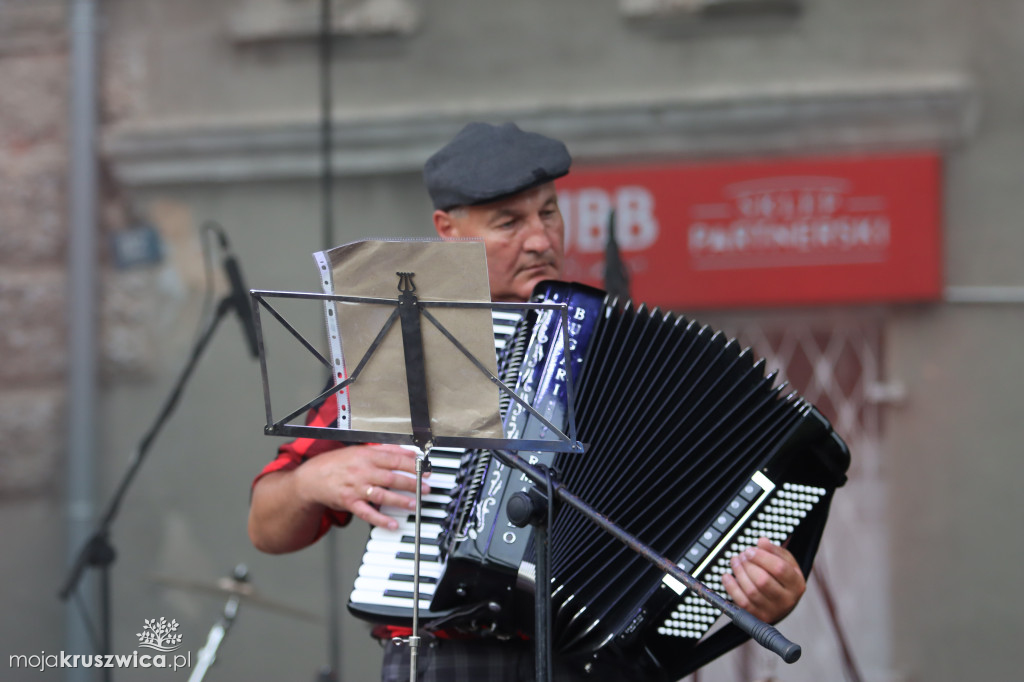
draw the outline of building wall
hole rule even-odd
[[[416,169],[466,119],[514,120],[566,139],[578,162],[659,158],[682,159],[938,148],[945,158],[945,271],[949,286],[1019,286],[1020,216],[1023,96],[1014,77],[1024,44],[1015,33],[1024,8],[1014,1],[807,2],[800,15],[689,19],[683,13],[627,17],[628,0],[492,3],[463,0],[409,1],[360,15],[336,14],[347,22],[334,46],[334,106],[337,125],[334,241],[429,234],[429,207]],[[272,18],[273,7],[315,14],[316,2],[109,0],[103,3],[104,155],[112,182],[105,190],[104,230],[116,232],[144,220],[156,226],[166,250],[162,263],[119,271],[104,253],[104,381],[100,399],[101,504],[107,500],[183,364],[201,313],[204,279],[198,226],[211,219],[225,226],[252,288],[315,291],[311,252],[322,247],[317,138],[318,83],[315,32],[285,39],[290,23]],[[888,550],[862,563],[843,555],[843,569],[877,575],[877,580],[834,583],[859,661],[871,680],[1011,679],[1016,664],[1008,641],[1018,600],[1010,586],[1022,553],[1012,538],[1021,513],[1015,493],[1019,303],[949,303],[884,307],[884,379],[902,399],[886,408],[878,456]],[[4,306],[0,402],[0,520],[10,552],[1,563],[5,584],[25,587],[3,593],[2,654],[58,650],[65,616],[53,595],[62,575],[61,426],[65,409],[59,359],[67,352],[61,316],[66,35],[53,38],[1,53],[4,101],[0,257],[0,306]],[[143,618],[174,617],[193,653],[219,615],[225,597],[171,586],[173,580],[210,583],[246,562],[257,591],[276,602],[325,616],[326,546],[282,558],[259,555],[244,534],[249,480],[273,454],[276,440],[262,436],[263,406],[257,365],[248,357],[236,322],[228,318],[218,329],[172,418],[162,430],[114,525],[114,651],[131,650]],[[328,658],[325,628],[253,603],[244,605],[211,673],[225,680],[312,677]],[[342,623],[341,680],[373,679],[377,655],[358,620]],[[285,378],[283,405],[318,387],[320,375],[274,336],[268,342]],[[339,534],[340,590],[347,593],[366,536],[360,527]],[[877,312],[849,311],[744,311],[753,320]],[[800,669],[764,663],[758,670],[802,680]],[[842,679],[837,655],[832,651],[818,664],[835,668],[817,679]],[[876,624],[855,606],[888,602]],[[793,627],[828,631],[821,615]],[[297,320],[313,330],[318,314],[296,310]],[[870,519],[878,510],[852,508],[849,519]],[[118,679],[151,679],[144,671],[119,671]],[[734,679],[731,663],[714,675]]]
[[[889,414],[887,444],[892,501],[893,613],[895,664],[920,679],[1004,678],[1016,675],[1010,640],[1016,628],[1009,614],[1015,607],[998,596],[1010,584],[1022,550],[1016,542],[1000,546],[999,539],[1021,520],[1022,506],[1013,502],[1006,484],[1021,472],[1015,439],[1016,403],[1012,384],[1021,374],[1014,341],[1020,334],[1020,300],[1010,304],[955,304],[893,311],[888,362],[893,377],[907,386],[907,402]],[[1015,254],[1021,247],[1019,196],[1022,188],[1021,92],[1009,86],[1011,64],[1021,56],[1021,42],[1004,28],[1003,20],[1021,17],[1023,7],[1011,3],[990,6],[959,29],[967,46],[964,65],[978,84],[983,104],[976,136],[946,155],[946,272],[949,285],[1021,285],[1021,269]],[[970,642],[969,654],[955,646],[934,646],[943,641]],[[982,590],[962,590],[965,581]]]
[[[22,7],[0,6],[0,522],[4,553],[0,564],[7,587],[3,594],[4,616],[0,618],[4,651],[32,651],[61,642],[63,609],[55,596],[62,566],[60,475],[63,423],[66,412],[62,382],[66,367],[64,257],[66,252],[65,197],[67,66],[62,13],[58,6]]]

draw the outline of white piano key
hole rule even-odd
[[[370,536],[372,540],[403,542],[403,537],[413,535],[415,531],[415,523],[400,523],[398,528],[394,530],[380,527],[374,527],[371,531]],[[421,524],[421,538],[425,538],[429,539],[436,538],[441,531],[441,526],[437,524]],[[412,541],[404,543],[411,547]]]
[[[413,575],[414,571],[414,562],[410,560],[392,559],[389,564],[377,564],[363,563],[359,568],[358,575],[377,578],[389,578],[392,574]],[[439,578],[443,568],[441,564],[436,562],[424,562],[420,561],[419,573],[421,577],[430,578]]]
[[[424,481],[431,487],[432,491],[438,488],[449,490],[455,487],[456,483],[456,476],[452,474],[446,473],[434,472]]]
[[[466,452],[466,448],[444,447],[435,447],[431,452],[429,456],[431,462],[445,461],[446,462],[459,464],[463,456]]]
[[[354,604],[370,604],[384,606],[391,606],[412,609],[412,600],[406,598],[388,597],[371,592],[367,592],[359,590],[353,590],[350,597],[350,601]],[[421,608],[429,608],[430,602],[430,597],[424,597],[419,600]]]
[[[424,505],[430,504],[435,507],[439,506],[446,507],[452,500],[452,496],[446,492],[439,492],[435,489],[433,492],[421,496],[421,499]],[[411,495],[410,493],[410,499],[414,499]]]
[[[442,525],[430,519],[421,519],[420,537],[434,540],[439,535],[442,529]],[[403,532],[403,534],[411,536],[415,534],[415,520],[411,518],[406,519],[398,519],[398,528],[390,532]]]
[[[400,520],[415,514],[413,509],[403,508],[386,505],[379,508],[380,512],[395,519]],[[445,510],[428,507],[421,508],[421,515],[426,518],[436,519],[439,518],[444,518],[447,514]]]
[[[371,552],[382,554],[390,554],[394,557],[399,553],[412,552],[413,548],[412,544],[393,541],[379,540],[372,538],[367,542],[367,553]],[[431,557],[433,561],[440,555],[438,546],[422,545],[420,549],[421,556]]]
[[[461,457],[448,457],[434,456],[432,455],[430,459],[432,468],[432,471],[439,469],[447,470],[455,472],[458,471],[462,464]]]
[[[447,490],[455,486],[456,478],[455,474],[437,472],[433,472],[428,476],[424,478],[424,482],[430,486],[433,492],[437,492],[437,488]],[[403,471],[398,471],[397,474],[411,478],[415,478],[415,474]],[[405,494],[414,495],[407,491],[399,491]]]
[[[396,552],[392,549],[388,551],[367,551],[363,557],[363,563],[373,565],[398,566],[403,561],[408,561],[410,566],[413,564],[412,559],[400,559],[396,558]],[[441,566],[440,562],[439,555],[429,555],[425,556],[421,555],[421,566],[425,564],[431,564]]]
[[[409,582],[368,577],[356,577],[353,589],[356,591],[382,594],[387,590],[395,590],[407,592],[413,592],[413,582]],[[419,584],[420,597],[431,597],[435,590],[435,584],[422,582]]]

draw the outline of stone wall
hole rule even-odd
[[[0,10],[0,233],[0,451],[0,497],[38,494],[53,489],[55,466],[62,447],[61,429],[53,426],[63,424],[67,346],[65,316],[66,200],[65,196],[68,68],[63,12],[59,3],[6,3]]]
[[[0,321],[0,499],[54,493],[61,482],[57,474],[65,437],[67,364],[71,342],[67,322],[68,203],[67,192],[69,105],[69,46],[66,25],[66,3],[50,0],[31,2],[23,1],[0,5]],[[145,376],[151,358],[151,313],[139,304],[140,292],[153,288],[156,272],[116,271],[109,267],[107,239],[113,231],[131,226],[127,199],[116,191],[102,167],[99,255],[101,264],[101,371],[103,381],[119,381]],[[135,65],[123,50],[107,50],[101,69],[101,122],[106,125],[138,112],[141,105],[139,79]]]

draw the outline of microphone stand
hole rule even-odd
[[[87,568],[96,568],[100,570],[101,638],[99,644],[100,654],[105,655],[111,653],[111,610],[110,573],[111,566],[116,558],[116,552],[110,538],[110,530],[123,499],[157,436],[178,403],[187,382],[194,370],[202,353],[212,338],[220,321],[235,305],[233,296],[228,295],[220,301],[208,326],[197,340],[187,361],[163,406],[150,428],[139,442],[131,462],[114,493],[98,526],[81,548],[58,594],[61,601],[66,601],[76,589]],[[104,668],[104,681],[109,682],[112,678],[111,668]]]

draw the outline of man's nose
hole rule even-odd
[[[549,231],[548,227],[538,214],[531,217],[526,228],[526,236],[524,242],[524,250],[539,253],[543,253],[553,248],[552,236]]]

